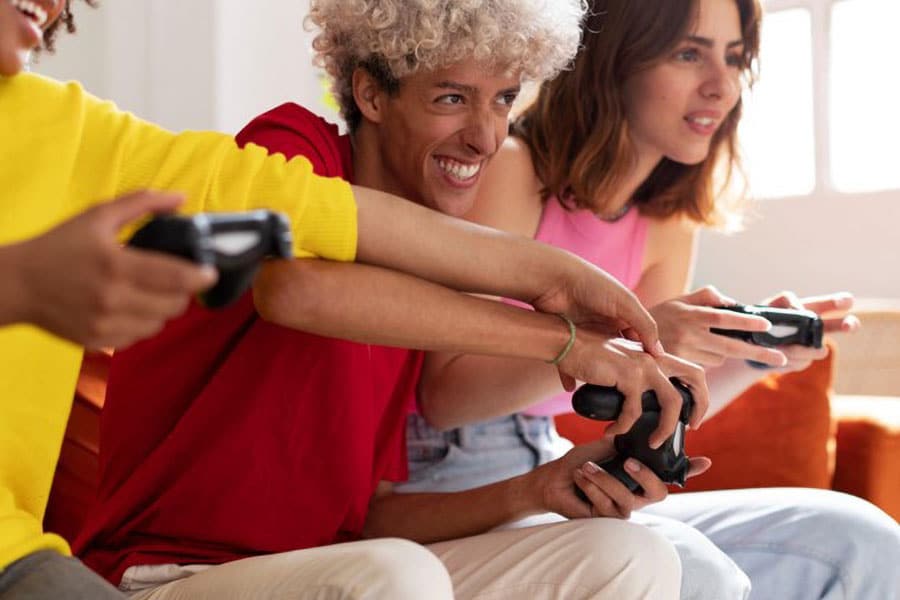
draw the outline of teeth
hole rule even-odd
[[[47,20],[47,12],[36,3],[29,0],[10,0],[13,6],[28,16],[31,20],[35,22],[38,27],[43,27]]]
[[[481,163],[471,164],[466,164],[445,158],[438,158],[436,161],[439,167],[446,173],[460,180],[468,180],[478,174],[481,168]]]
[[[690,117],[689,120],[698,124],[702,126],[710,126],[715,122],[713,118],[707,117]]]

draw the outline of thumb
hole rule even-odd
[[[737,304],[735,300],[721,293],[718,289],[713,286],[705,286],[686,295],[680,299],[684,302],[693,305],[714,307],[719,306],[731,306]]]
[[[145,191],[139,191],[118,198],[103,205],[98,209],[103,212],[103,216],[109,226],[117,230],[131,222],[150,213],[161,213],[172,212],[184,202],[184,197],[179,194]]]

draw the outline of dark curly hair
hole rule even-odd
[[[43,44],[41,49],[51,53],[55,51],[54,43],[61,27],[64,26],[68,33],[74,33],[76,30],[74,15],[71,8],[71,0],[65,0],[65,6],[58,19],[45,30],[43,36]],[[82,0],[91,7],[96,7],[98,0]]]

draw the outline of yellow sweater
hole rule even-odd
[[[353,261],[356,249],[356,208],[349,185],[342,181],[317,177],[303,157],[287,162],[280,154],[268,158],[266,150],[252,145],[240,151],[230,136],[205,132],[173,134],[138,119],[88,95],[76,84],[62,84],[26,73],[0,81],[0,246],[32,237],[95,204],[141,188],[178,191],[186,194],[185,212],[228,211],[265,207],[285,212],[292,218],[295,254]],[[42,521],[69,412],[83,349],[28,325],[0,327],[0,568],[38,549],[69,550],[64,539],[42,531]]]

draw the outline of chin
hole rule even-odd
[[[443,194],[433,198],[433,202],[429,203],[432,208],[446,215],[454,217],[460,217],[468,213],[474,204],[475,194],[456,195],[452,194]]]

